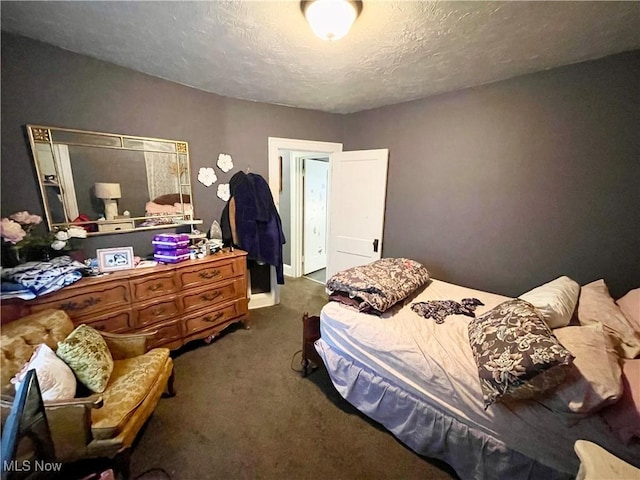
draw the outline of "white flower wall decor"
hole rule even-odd
[[[230,189],[229,184],[219,184],[217,190],[217,196],[221,199],[225,201],[228,201],[230,197]]]
[[[233,163],[232,158],[230,155],[221,153],[218,157],[217,166],[225,173],[229,171],[234,167]]]
[[[198,180],[203,184],[208,187],[209,187],[218,180],[215,172],[212,167],[200,167],[198,174]]]

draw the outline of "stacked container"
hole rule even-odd
[[[189,236],[186,234],[160,234],[154,236],[152,243],[154,247],[154,260],[165,263],[176,263],[190,259],[189,242]]]

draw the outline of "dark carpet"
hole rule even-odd
[[[159,479],[166,478],[158,469],[166,471],[173,480],[225,479],[453,479],[456,474],[443,463],[422,458],[404,446],[382,427],[358,412],[335,391],[325,370],[320,368],[305,378],[291,368],[300,369],[300,355],[293,355],[301,349],[302,313],[318,314],[326,301],[323,285],[304,278],[288,279],[281,290],[280,305],[250,311],[251,330],[231,326],[209,346],[202,341],[192,342],[174,354],[177,397],[163,398],[141,434],[131,456],[131,478]]]

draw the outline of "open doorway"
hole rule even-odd
[[[303,274],[308,278],[320,283],[326,284],[327,251],[328,207],[329,167],[329,157],[322,157],[311,156],[302,158],[302,178],[303,186],[301,199],[292,199],[292,201],[302,202],[303,217],[302,222],[302,241],[303,245],[302,258],[302,264]]]
[[[326,153],[279,150],[282,166],[282,178],[279,209],[283,229],[287,242],[283,247],[283,258],[285,266],[285,274],[294,277],[304,276],[314,281],[322,283],[326,283],[328,211],[329,166],[329,157]]]
[[[301,140],[273,138],[269,137],[269,181],[275,202],[278,208],[287,242],[283,247],[284,272],[286,276],[297,277],[305,276],[320,283],[326,283],[326,269],[329,183],[329,155],[334,152],[342,151],[342,144]]]

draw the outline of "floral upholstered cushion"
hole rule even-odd
[[[498,401],[519,400],[533,398],[555,387],[564,379],[567,367],[573,360],[572,354],[559,343],[545,322],[540,312],[532,304],[520,299],[513,299],[502,303],[481,316],[471,320],[468,327],[469,339],[477,367],[482,390],[485,408]]]
[[[429,280],[429,272],[423,265],[416,261],[404,258],[384,258],[365,265],[353,267],[337,273],[327,281],[326,288],[331,300],[353,305],[355,304],[360,311],[366,313],[380,314],[407,297]]]
[[[114,361],[114,366],[110,381],[103,393],[104,407],[92,410],[92,431],[94,438],[101,439],[112,438],[117,435],[151,390],[152,386],[162,371],[169,356],[169,350],[165,348],[156,348],[140,356]]]
[[[57,355],[72,369],[79,381],[92,391],[100,394],[105,390],[113,369],[113,359],[105,341],[98,331],[91,327],[83,324],[79,326],[63,341],[58,344]]]

